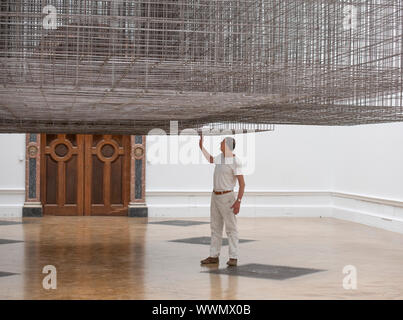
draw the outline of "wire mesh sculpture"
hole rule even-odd
[[[273,124],[331,125],[349,125],[403,120],[403,92],[402,75],[403,53],[403,2],[398,0],[247,0],[103,0],[1,0],[0,69],[0,132],[41,132],[146,134],[152,127],[169,131],[169,120],[178,121],[179,128],[218,128],[270,130]]]

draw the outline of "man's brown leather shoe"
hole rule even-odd
[[[219,258],[217,257],[209,257],[203,260],[201,260],[201,264],[218,264],[219,262]]]
[[[228,266],[237,266],[237,259],[230,258],[227,263]]]

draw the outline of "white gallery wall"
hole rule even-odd
[[[25,134],[0,134],[0,212],[0,216],[4,217],[21,216],[22,214],[22,207],[24,202],[25,196]]]
[[[382,124],[346,127],[299,126],[276,126],[273,132],[258,133],[254,135],[237,135],[236,153],[243,159],[247,173],[246,178],[246,193],[242,206],[241,216],[257,217],[262,216],[331,216],[376,226],[403,233],[403,123]],[[198,148],[198,137],[165,137],[147,136],[146,200],[149,210],[149,216],[167,216],[184,217],[209,216],[209,198],[212,188],[213,167],[203,159]],[[0,216],[21,216],[24,199],[25,160],[24,155],[25,135],[14,135],[0,134],[0,146],[3,151],[0,160]],[[205,145],[214,155],[219,153],[219,143],[222,137],[205,137]]]
[[[340,218],[376,226],[403,233],[403,123],[398,123],[381,124],[346,127],[337,127],[333,128],[334,159],[333,164],[331,189],[336,192],[332,198],[333,215]]]
[[[330,142],[332,134],[332,127],[296,126],[276,126],[275,131],[258,133],[248,136],[240,135],[235,136],[237,143],[234,153],[242,158],[252,162],[246,165],[247,173],[247,190],[259,190],[263,191],[274,190],[298,191],[305,190],[327,190],[331,181],[331,168],[330,164],[332,147]],[[199,149],[199,137],[183,137],[183,141],[176,137],[152,137],[148,136],[147,143],[147,191],[166,190],[173,190],[212,191],[212,177],[214,166],[210,164],[203,158]],[[179,140],[178,152],[182,154],[181,145],[192,145],[197,156],[198,164],[185,164],[178,159],[176,164],[161,164],[163,156],[155,157],[154,144],[162,145],[166,144],[170,146],[174,140]],[[204,145],[213,156],[219,154],[219,144],[224,137],[206,137]]]
[[[335,148],[332,175],[332,189],[349,193],[403,201],[403,124],[399,123],[389,123],[363,126],[341,127],[337,127],[333,128],[333,134],[332,143]]]
[[[255,169],[246,176],[246,193],[242,207],[241,216],[329,216],[354,221],[403,233],[403,123],[390,123],[344,127],[298,126],[276,126],[275,131],[256,134],[254,139],[255,149],[249,150],[255,159]],[[175,216],[184,217],[209,215],[209,198],[212,187],[213,166],[208,164],[166,164],[149,161],[147,165],[147,200],[150,216]],[[212,154],[217,154],[220,138],[212,139],[206,138],[205,144]],[[242,155],[248,154],[248,149],[236,147],[236,151]],[[156,138],[148,138],[148,146],[158,143]],[[240,136],[236,136],[239,145],[248,140]],[[198,138],[194,136],[193,143],[197,151]],[[160,138],[168,144],[169,138]],[[154,153],[148,158],[156,158]]]
[[[252,135],[236,135],[237,144],[235,153],[244,160],[246,173],[246,193],[243,204],[242,216],[310,216],[329,215],[330,198],[320,192],[328,191],[331,180],[331,143],[332,127],[322,127],[276,126],[275,131],[259,133]],[[180,145],[193,145],[193,150],[199,157],[199,164],[170,164],[155,163],[157,158],[154,151],[154,145],[160,146],[164,144],[175,145],[171,142],[179,139],[175,137],[147,137],[147,201],[150,216],[209,216],[209,197],[213,187],[212,182],[214,166],[208,163],[202,156],[198,146],[198,137],[185,137],[183,141],[179,141],[179,153],[183,152]],[[205,147],[214,155],[219,153],[219,144],[223,137],[205,137]]]

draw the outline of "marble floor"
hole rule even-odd
[[[228,246],[223,246],[219,266],[204,267],[199,264],[200,260],[208,255],[208,245],[202,242],[209,236],[209,226],[207,218],[148,218],[106,217],[46,217],[17,219],[0,218],[0,299],[403,299],[403,235],[354,223],[328,218],[238,218],[240,238],[250,240],[240,243],[240,258],[238,268],[227,270]],[[348,290],[343,287],[343,279],[351,274],[343,274],[343,267],[351,265],[357,271],[357,288]],[[43,282],[48,273],[43,273],[44,267],[49,265],[56,267],[56,289],[44,289]],[[181,241],[173,241],[191,238],[203,240]]]

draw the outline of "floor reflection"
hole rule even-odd
[[[0,277],[0,299],[7,299],[244,299],[403,299],[402,255],[403,235],[354,223],[327,218],[243,218],[241,234],[246,239],[259,240],[242,244],[240,249],[241,259],[237,269],[248,266],[254,269],[265,266],[276,273],[280,266],[327,270],[284,279],[274,278],[248,277],[238,271],[230,274],[217,274],[205,271],[215,271],[219,266],[201,267],[200,260],[208,254],[208,245],[169,241],[180,238],[202,237],[209,233],[209,225],[175,226],[148,223],[147,218],[109,217],[45,217],[25,219],[23,224],[3,224],[0,228],[0,239],[23,241],[14,243],[0,244],[0,272],[11,272],[17,274]],[[342,285],[343,267],[348,264],[354,265],[361,274],[358,290],[345,290]],[[45,276],[42,272],[45,265],[54,265],[57,269],[57,290],[46,290],[41,286]],[[227,251],[223,249],[220,270],[226,270]],[[188,218],[187,220],[201,221],[201,218]],[[163,220],[150,217],[150,221]],[[16,219],[1,219],[9,222]],[[356,242],[358,234],[361,240]]]
[[[238,287],[238,277],[209,273],[210,289],[210,299],[227,300],[238,299],[237,295]],[[220,268],[218,265],[211,265],[209,266],[203,266],[204,271],[208,271],[217,270]]]
[[[24,226],[25,240],[25,299],[45,298],[56,299],[143,299],[144,285],[144,261],[145,251],[144,241],[147,230],[146,221],[131,218],[113,217],[108,218],[92,217],[43,217],[41,221],[39,228],[31,228],[27,225]],[[57,290],[45,290],[42,285],[43,278],[47,275],[41,272],[46,265],[52,265],[56,267],[57,273]]]

